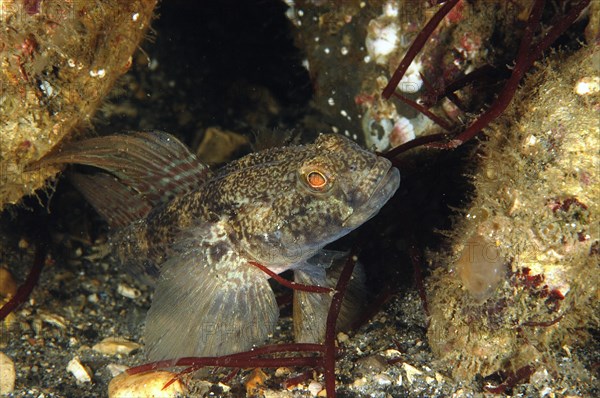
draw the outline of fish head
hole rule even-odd
[[[399,187],[400,179],[399,171],[391,165],[390,161],[362,148],[354,142],[340,135],[324,133],[313,144],[281,148],[252,154],[230,165],[216,179],[212,193],[221,204],[215,211],[227,215],[241,249],[251,258],[277,272],[281,272],[305,260],[329,243],[347,234],[375,215]]]

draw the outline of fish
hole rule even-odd
[[[152,361],[190,357],[218,356],[246,351],[263,342],[274,333],[279,316],[278,305],[267,274],[251,264],[259,263],[276,273],[293,270],[295,282],[330,287],[334,287],[343,254],[323,249],[326,245],[353,231],[375,215],[400,186],[400,172],[388,160],[361,147],[353,141],[339,134],[320,134],[313,143],[271,148],[252,153],[214,169],[200,162],[181,141],[163,131],[141,131],[91,138],[68,144],[32,164],[30,168],[76,164],[80,170],[70,174],[73,184],[112,228],[109,240],[114,255],[125,270],[155,290],[146,319],[144,337],[146,356]],[[293,315],[295,339],[300,342],[319,342],[324,338],[327,309],[332,298],[329,294],[294,291]],[[363,301],[364,271],[357,267],[341,313],[348,313]]]

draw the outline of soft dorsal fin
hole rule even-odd
[[[152,208],[166,202],[172,198],[186,193],[202,184],[208,177],[210,172],[207,166],[203,164],[190,152],[186,146],[170,134],[157,131],[98,137],[68,144],[58,152],[47,155],[27,168],[74,163],[91,166],[102,169],[116,177],[118,181],[112,181],[105,175],[98,178],[97,190],[94,189],[94,175],[86,179],[78,178],[83,192],[100,214],[115,222],[110,225],[119,226],[141,214],[138,210]],[[124,217],[121,211],[119,216],[107,217],[115,208],[119,201],[125,206],[133,203],[132,196],[141,202],[128,217]],[[103,198],[91,199],[93,195],[99,195]],[[105,192],[99,193],[100,188]]]
[[[69,178],[72,183],[83,195],[86,199],[107,222],[112,228],[121,228],[126,226],[137,220],[146,216],[152,208],[151,204],[145,198],[123,184],[115,177],[107,173],[99,172],[92,175],[77,173],[70,173]]]

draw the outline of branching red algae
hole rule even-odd
[[[572,6],[566,15],[558,20],[537,43],[533,43],[534,35],[539,26],[541,15],[545,5],[545,0],[536,0],[529,15],[512,71],[502,90],[491,106],[463,131],[453,137],[447,134],[435,135],[435,139],[421,141],[409,146],[405,144],[391,150],[384,156],[391,158],[409,149],[425,144],[429,146],[444,149],[450,149],[458,147],[475,136],[503,113],[511,102],[525,74],[529,71],[533,64],[542,54],[579,16],[584,9],[590,4],[590,0],[583,0]],[[438,25],[458,2],[454,0],[445,3],[436,13],[417,36],[381,94],[388,100],[392,95],[418,110],[446,130],[451,130],[445,121],[427,109],[412,101],[405,98],[395,91],[407,68],[421,50]],[[445,91],[445,96],[475,79],[485,74],[489,67],[483,67],[449,85]]]
[[[530,72],[535,62],[575,21],[589,4],[589,0],[561,2],[564,13],[554,18],[542,27],[542,15],[546,4],[546,0],[534,0],[519,45],[513,66],[507,70],[487,65],[461,77],[448,85],[442,90],[433,90],[433,103],[447,97],[452,101],[449,95],[479,79],[490,77],[498,81],[504,80],[501,90],[489,107],[466,126],[453,135],[445,133],[423,136],[392,149],[383,155],[391,159],[408,150],[420,146],[442,149],[453,149],[472,139],[504,113],[512,102],[525,75]],[[419,35],[406,54],[400,65],[383,91],[383,97],[389,98],[393,95],[404,102],[409,103],[396,89],[408,66],[423,48],[429,35],[433,33],[439,23],[456,3],[448,1],[436,14]],[[522,363],[511,363],[518,370],[499,372],[500,381],[493,385],[488,384],[483,388],[487,391],[500,394],[529,378],[537,368],[532,362],[521,367]],[[540,321],[530,320],[520,324],[531,328],[548,328],[560,322],[565,315],[563,314],[548,321]],[[439,122],[439,117],[426,108],[427,112],[410,105],[448,131],[447,126]],[[565,297],[561,294],[553,300],[561,300]],[[437,21],[434,25],[431,21]]]

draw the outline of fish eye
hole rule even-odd
[[[305,189],[309,189],[313,194],[324,194],[330,191],[335,184],[336,176],[333,170],[335,170],[330,160],[324,157],[314,157],[304,162],[299,169],[297,174],[298,180],[297,180]]]
[[[328,178],[324,174],[317,170],[313,170],[306,174],[306,180],[309,186],[314,189],[321,191],[327,188],[328,182]]]

